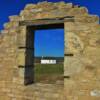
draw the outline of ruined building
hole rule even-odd
[[[23,10],[21,11],[19,15],[11,16],[9,18],[9,22],[4,24],[4,30],[1,31],[0,38],[0,100],[100,100],[100,29],[99,20],[98,16],[94,15],[90,15],[85,7],[80,7],[76,5],[69,3],[60,2],[56,3],[46,2],[40,2],[42,3],[34,4],[27,4]],[[64,46],[65,44],[64,53],[64,86],[59,86],[55,84],[54,85],[48,84],[42,84],[38,83],[36,85],[33,81],[33,75],[34,73],[32,72],[33,66],[32,68],[33,62],[32,53],[34,49],[33,45],[34,35],[32,30],[40,29],[42,28],[46,28],[50,27],[51,28],[55,27],[59,28],[60,27],[64,28]]]

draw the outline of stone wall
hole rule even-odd
[[[100,34],[99,36],[100,30],[100,26],[96,24],[92,23],[87,23],[89,24],[74,22],[76,23],[65,23],[65,39],[67,39],[65,43],[65,53],[69,53],[73,54],[73,56],[65,57],[65,76],[69,76],[69,78],[64,80],[65,86],[65,92],[66,90],[68,100],[87,100],[91,99],[92,100],[99,100],[100,98],[100,88],[99,83],[100,79],[99,75],[100,71],[98,70],[100,70],[99,65],[100,67],[100,56],[99,58],[100,50],[100,42],[99,44],[100,38]]]
[[[4,30],[1,31],[0,38],[0,100],[54,100],[90,100],[99,100],[100,98],[100,75],[99,77],[100,71],[100,67],[99,69],[100,63],[100,29],[99,20],[98,16],[88,14],[88,10],[84,7],[80,7],[76,5],[72,5],[71,3],[67,3],[61,2],[56,3],[42,2],[43,3],[34,4],[30,4],[26,5],[25,9],[21,11],[19,15],[11,16],[9,18],[10,21],[8,23],[4,24]],[[49,84],[41,84],[25,85],[25,82],[29,82],[33,80],[32,79],[30,72],[32,67],[29,66],[33,63],[28,61],[26,65],[26,55],[27,39],[28,35],[31,38],[29,35],[31,29],[27,30],[28,26],[37,25],[45,25],[50,24],[52,23],[64,23],[65,35],[65,47],[64,68],[64,89],[62,86]],[[28,57],[31,58],[31,52]]]

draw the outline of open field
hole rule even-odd
[[[35,76],[35,82],[39,82],[48,83],[55,83],[59,81],[62,81],[63,79],[63,64],[35,64],[34,70]]]

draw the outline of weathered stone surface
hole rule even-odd
[[[19,25],[19,23],[17,22],[8,22],[10,23],[5,23],[4,26],[5,29],[15,28],[14,29],[18,27]]]
[[[99,21],[99,17],[95,15],[94,16],[92,15],[86,15],[84,16],[76,16],[75,18],[76,22],[83,22],[84,23],[89,22],[98,23]]]
[[[56,3],[46,2],[41,2],[37,4],[29,4],[21,11],[19,15],[11,16],[9,18],[10,22],[4,24],[4,30],[1,31],[0,36],[0,100],[55,100],[99,100],[100,98],[100,55],[100,32],[99,17],[94,15],[90,15],[88,14],[88,10],[84,7],[79,7],[78,5],[74,5],[71,3],[60,2]],[[33,62],[32,53],[34,49],[33,44],[33,40],[34,34],[32,33],[34,28],[33,24],[35,26],[39,25],[43,25],[54,24],[51,22],[50,24],[50,21],[52,21],[57,24],[58,24],[57,20],[59,19],[59,23],[64,23],[64,28],[65,32],[64,37],[65,44],[64,42],[65,47],[64,54],[65,52],[64,63],[64,86],[60,84],[54,84],[56,85],[48,84],[39,84],[28,85],[26,86],[25,84],[33,82],[33,68],[32,66]],[[28,23],[20,24],[22,22],[29,22]]]
[[[12,15],[14,16],[9,16],[9,20],[12,21],[20,21],[20,17],[16,15]]]

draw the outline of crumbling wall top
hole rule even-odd
[[[33,20],[48,19],[64,18],[68,16],[74,16],[76,21],[81,22],[83,22],[88,23],[86,22],[92,23],[97,22],[95,23],[99,22],[99,17],[95,15],[92,15],[88,14],[88,11],[86,7],[80,7],[76,5],[74,5],[71,3],[59,2],[55,3],[49,2],[41,2],[37,4],[27,4],[24,9],[20,12],[19,16],[11,16],[9,17],[10,21],[20,21]]]

